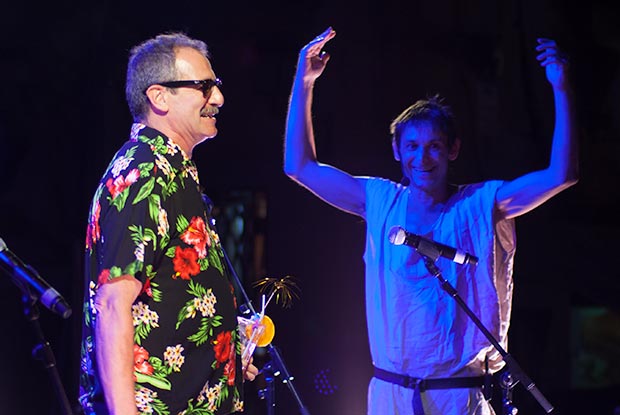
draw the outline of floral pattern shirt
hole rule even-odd
[[[220,415],[244,410],[241,392],[240,345],[237,330],[235,298],[225,265],[218,235],[210,225],[201,192],[195,165],[178,146],[161,133],[142,124],[133,124],[130,140],[115,155],[97,189],[90,210],[86,239],[86,279],[81,357],[80,400],[86,414],[107,414],[98,374],[95,352],[95,328],[97,317],[94,300],[98,288],[122,275],[132,275],[142,283],[142,290],[132,307],[134,334],[134,368],[136,405],[140,414]]]

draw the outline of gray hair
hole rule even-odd
[[[179,48],[186,47],[192,48],[209,58],[207,45],[202,41],[190,38],[184,33],[159,34],[154,38],[147,40],[131,49],[127,70],[125,94],[129,108],[135,122],[143,121],[148,113],[150,106],[145,91],[150,86],[158,83],[176,80],[177,75],[176,66],[176,53]]]

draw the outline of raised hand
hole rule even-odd
[[[335,36],[336,32],[330,27],[315,38],[300,50],[297,71],[297,76],[302,77],[304,81],[313,81],[321,75],[330,57],[328,53],[322,50],[325,44]]]
[[[564,89],[568,86],[568,58],[559,48],[556,42],[552,39],[541,38],[537,39],[538,45],[536,51],[541,52],[536,58],[545,69],[547,78],[553,88]]]

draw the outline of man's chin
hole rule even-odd
[[[211,131],[205,134],[203,134],[202,139],[199,141],[201,142],[212,139],[212,138],[216,137],[216,136],[218,132],[217,130],[213,130],[215,131]]]
[[[435,177],[429,174],[424,174],[420,175],[414,175],[410,177],[409,178],[412,183],[425,184],[431,184],[437,181]]]
[[[431,190],[437,188],[440,184],[436,178],[430,177],[426,178],[414,177],[410,179],[410,185],[418,188],[422,190]]]

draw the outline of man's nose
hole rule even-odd
[[[430,149],[426,148],[421,148],[419,151],[419,159],[424,166],[427,163],[432,160],[431,152]]]
[[[208,101],[209,104],[212,105],[219,107],[223,106],[224,102],[224,98],[223,94],[219,88],[219,87],[215,86],[214,85],[212,89],[211,89]]]

